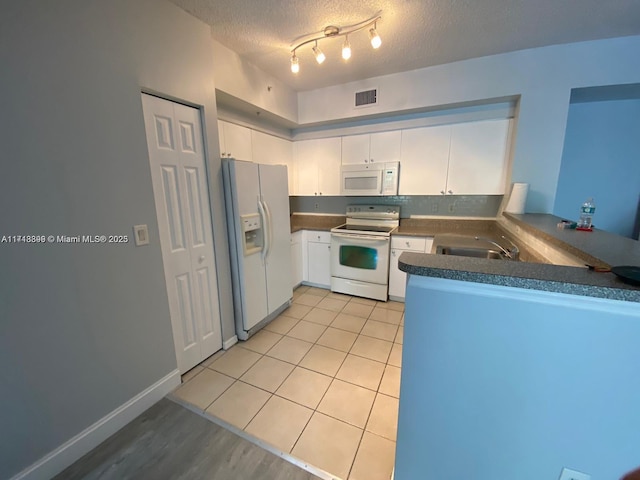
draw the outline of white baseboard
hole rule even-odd
[[[389,300],[398,302],[405,303],[405,297],[398,297],[390,295],[389,296]]]
[[[69,440],[12,478],[12,480],[48,480],[65,469],[156,403],[180,384],[180,375],[178,370],[176,369],[92,425]]]
[[[234,336],[223,342],[223,349],[226,350],[227,350],[237,343],[238,343],[238,339],[237,335],[234,335]]]

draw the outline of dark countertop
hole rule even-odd
[[[556,216],[548,214],[524,214],[518,215],[505,213],[504,217],[523,229],[534,234],[539,238],[562,249],[592,265],[601,265],[609,267],[619,265],[640,265],[640,242],[595,228],[592,232],[587,232],[570,229],[561,230],[557,229],[557,225],[562,219]]]
[[[290,216],[291,233],[301,230],[310,230],[329,231],[333,228],[341,225],[346,222],[346,216],[342,215],[314,214],[303,214],[295,213]]]
[[[437,245],[448,244],[450,239],[458,237],[456,244],[462,243],[462,238],[479,237],[492,239],[498,243],[508,246],[508,244],[501,240],[501,236],[505,236],[518,244],[520,252],[520,260],[524,262],[547,263],[539,254],[517,240],[513,235],[501,228],[496,220],[490,219],[401,219],[400,225],[393,235],[414,236],[434,236],[433,254]]]
[[[561,266],[547,264],[481,259],[443,255],[433,255],[404,252],[399,258],[399,269],[411,274],[506,286],[627,301],[640,302],[640,287],[628,285],[612,273],[604,273],[591,271],[585,268]],[[640,242],[601,231],[587,232],[557,230],[556,225],[561,219],[552,215],[544,214],[530,214],[518,215],[504,214],[506,218],[541,239],[567,250],[571,254],[600,265],[640,265]]]

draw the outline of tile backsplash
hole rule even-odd
[[[290,196],[290,213],[311,213],[344,214],[348,205],[355,204],[371,204],[400,205],[401,218],[408,218],[412,216],[480,217],[496,217],[504,195],[433,195],[429,196],[381,196],[367,197],[323,196]]]

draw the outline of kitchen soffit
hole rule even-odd
[[[542,46],[640,34],[640,2],[635,0],[486,0],[477,3],[469,0],[325,0],[321,2],[304,0],[170,0],[175,4],[211,26],[213,37],[252,63],[298,91],[302,91],[472,58]],[[371,50],[367,35],[350,36],[353,55],[347,63],[341,58],[341,41],[329,40],[321,45],[328,58],[321,66],[315,63],[310,49],[298,51],[301,69],[297,75],[292,74],[290,68],[290,47],[293,40],[303,34],[322,30],[326,25],[350,25],[379,12],[383,14],[377,28],[383,41],[381,49]]]

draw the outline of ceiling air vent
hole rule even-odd
[[[355,93],[355,107],[362,107],[367,106],[376,105],[378,101],[377,89],[371,89],[373,90],[361,91]]]

